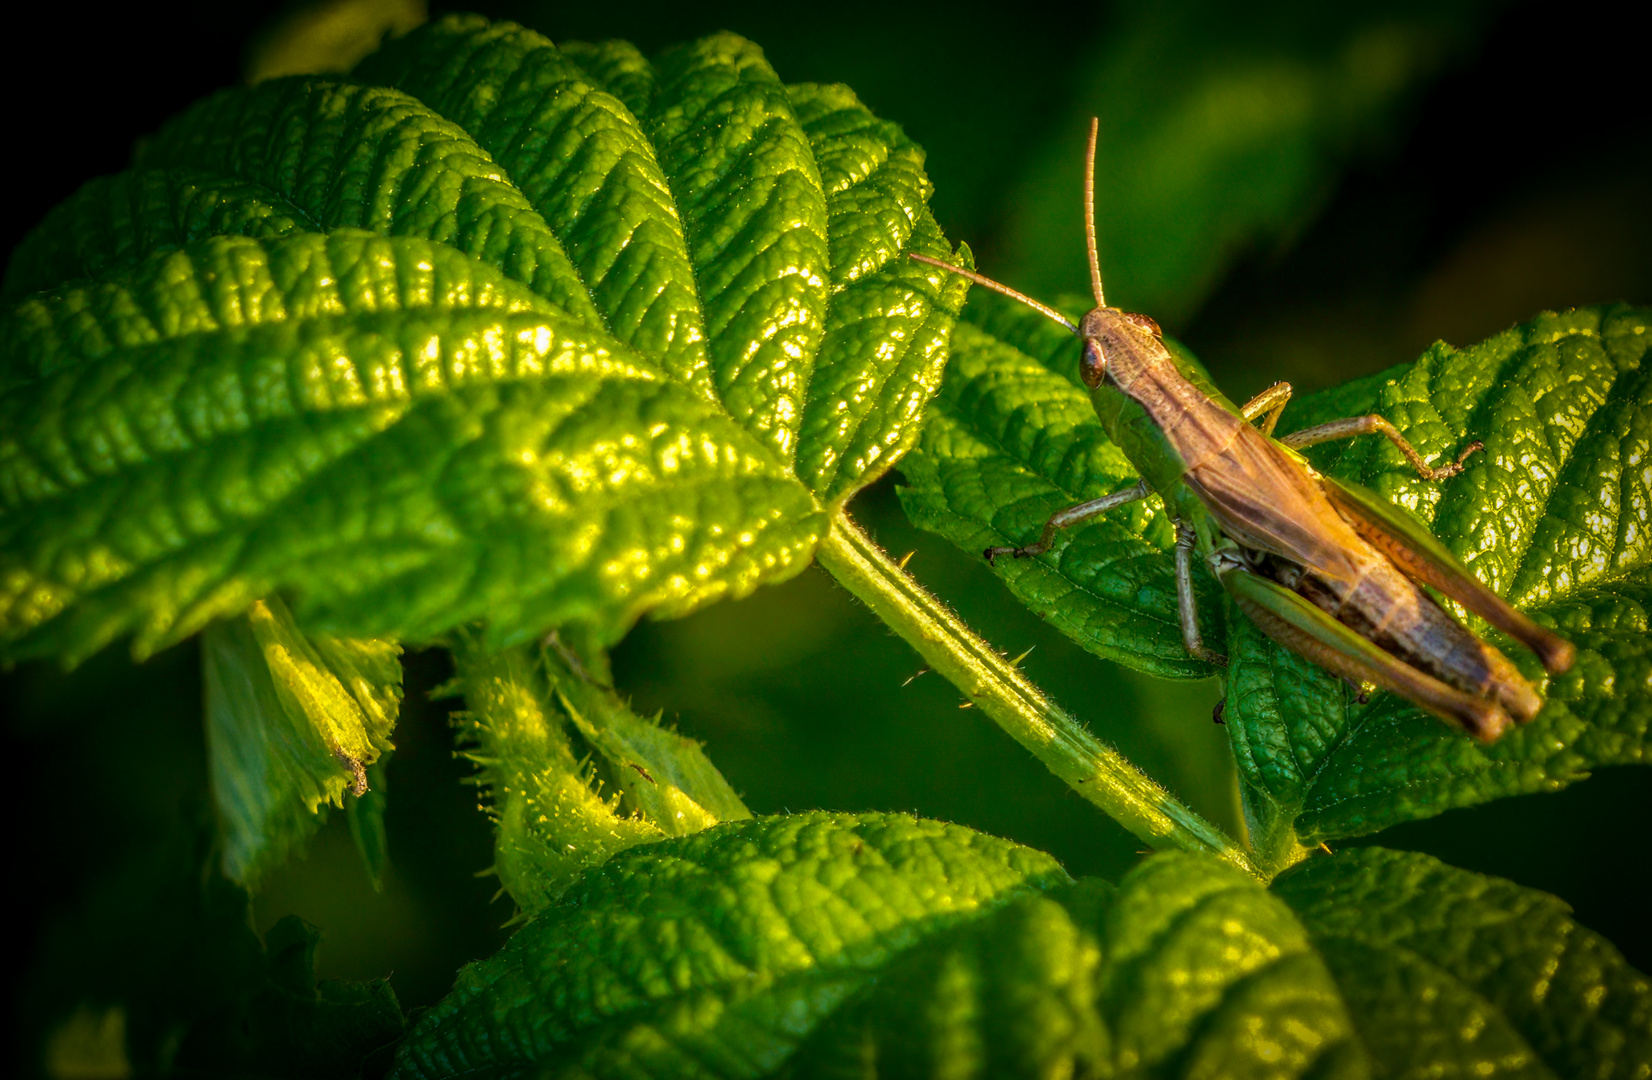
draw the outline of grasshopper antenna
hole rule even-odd
[[[908,252],[910,258],[963,276],[976,283],[1005,295],[1030,307],[1063,326],[1070,332],[1076,335],[1080,333],[1078,326],[1054,309],[1035,300],[1015,290],[971,270],[961,268],[928,256]]]
[[[1098,308],[1106,308],[1100,271],[1096,236],[1094,198],[1094,175],[1099,126],[1099,118],[1092,117],[1088,139],[1084,180],[1084,219],[1090,275],[1093,295]]]

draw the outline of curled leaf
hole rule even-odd
[[[369,773],[383,776],[376,764],[388,750],[401,698],[400,648],[395,643],[304,634],[278,598],[255,602],[246,615],[209,626],[203,641],[206,727],[212,787],[224,840],[223,861],[226,874],[237,883],[250,884],[317,828],[324,805],[352,806],[351,823],[376,883],[383,867],[382,810],[358,806],[370,792]]]

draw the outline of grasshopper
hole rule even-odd
[[[1098,123],[1091,121],[1084,186],[1085,225],[1094,307],[1077,326],[1055,310],[984,276],[920,255],[911,256],[1009,296],[1063,325],[1082,340],[1081,376],[1103,427],[1142,477],[1133,486],[1055,513],[1031,545],[987,548],[986,558],[1035,556],[1049,549],[1057,532],[1157,492],[1175,524],[1175,578],[1181,634],[1189,654],[1221,667],[1227,659],[1203,643],[1192,586],[1193,558],[1201,557],[1238,606],[1266,635],[1366,692],[1372,686],[1395,693],[1486,744],[1535,716],[1543,701],[1502,652],[1458,623],[1424,587],[1439,591],[1534,652],[1551,674],[1566,671],[1575,657],[1573,645],[1534,622],[1482,585],[1416,518],[1370,491],[1322,475],[1297,451],[1321,442],[1376,433],[1390,440],[1425,480],[1454,477],[1481,444],[1472,442],[1452,463],[1432,468],[1388,421],[1375,414],[1327,422],[1275,439],[1272,432],[1292,392],[1288,383],[1277,384],[1238,408],[1198,370],[1171,355],[1154,320],[1105,303],[1097,252],[1094,211],[1094,168]]]

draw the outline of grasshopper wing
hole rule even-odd
[[[1369,682],[1409,700],[1483,742],[1493,742],[1514,723],[1508,714],[1493,701],[1470,696],[1407,664],[1343,624],[1307,600],[1276,583],[1240,568],[1221,574],[1221,582],[1243,612],[1272,639],[1326,669],[1354,683]]]
[[[1406,576],[1451,598],[1535,652],[1550,673],[1561,673],[1571,666],[1575,653],[1574,646],[1531,620],[1483,585],[1414,515],[1359,485],[1321,477],[1323,489],[1332,503],[1360,536],[1388,557]]]

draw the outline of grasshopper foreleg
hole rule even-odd
[[[1196,539],[1195,531],[1185,522],[1177,520],[1176,527],[1175,570],[1179,619],[1185,648],[1191,656],[1216,666],[1226,666],[1227,657],[1204,646],[1198,623],[1198,615],[1195,595],[1193,590],[1191,568]]]
[[[1423,479],[1433,481],[1446,479],[1461,472],[1468,457],[1484,447],[1480,441],[1471,442],[1453,463],[1437,468],[1430,467],[1419,452],[1385,419],[1375,414],[1326,422],[1293,433],[1279,440],[1287,447],[1298,449],[1324,442],[1366,434],[1380,434],[1389,439],[1409,461]]]
[[[1129,488],[1059,511],[1047,519],[1038,542],[1020,547],[988,547],[983,554],[990,564],[999,555],[1010,555],[1017,558],[1039,555],[1048,550],[1057,531],[1101,515],[1119,506],[1144,498],[1151,490],[1146,481],[1142,480]]]

